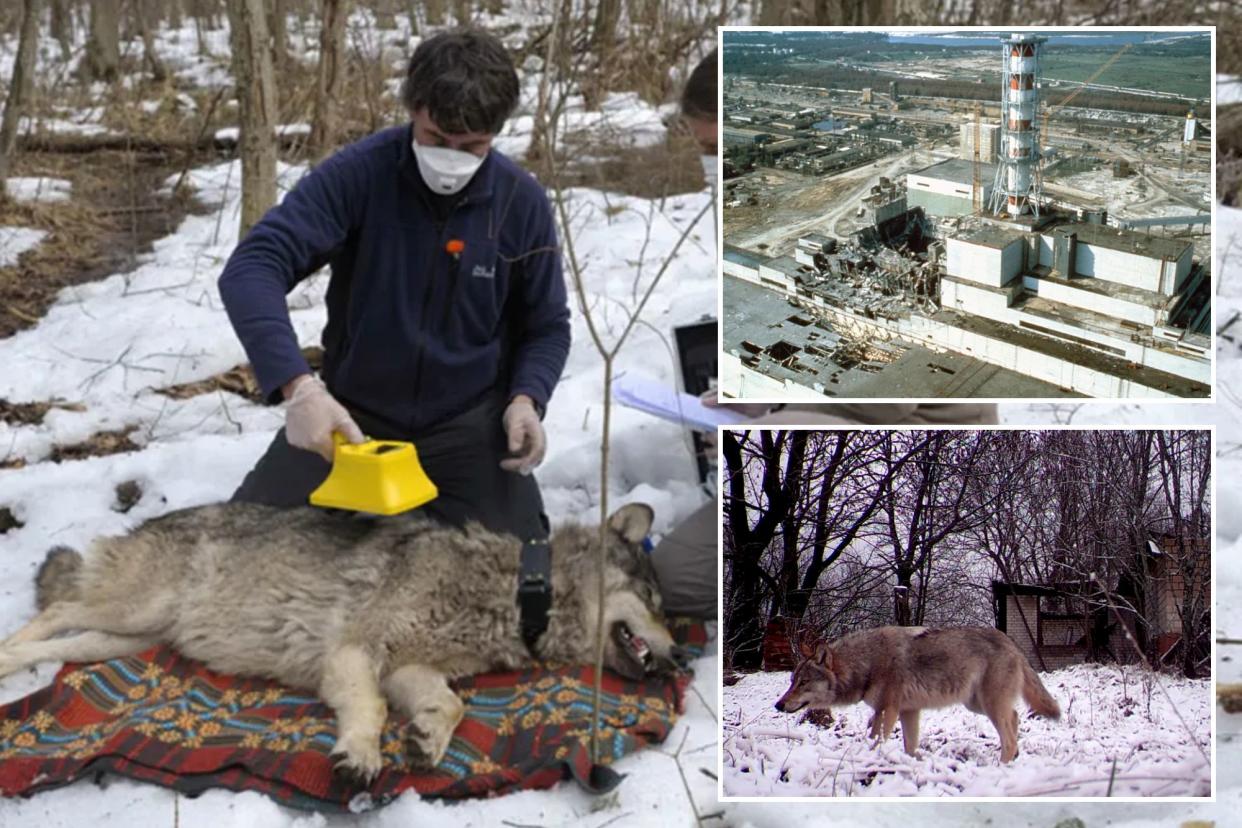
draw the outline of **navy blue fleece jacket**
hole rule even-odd
[[[280,386],[308,370],[290,322],[285,296],[297,283],[327,263],[332,269],[326,297],[328,321],[323,333],[325,383],[340,402],[386,422],[395,432],[413,434],[464,411],[494,389],[510,397],[525,393],[545,407],[561,374],[570,346],[569,311],[552,211],[542,187],[512,161],[493,149],[466,188],[452,197],[432,193],[419,175],[411,144],[411,125],[383,130],[349,146],[319,165],[257,223],[233,252],[218,282],[222,299],[268,402],[280,401]]]

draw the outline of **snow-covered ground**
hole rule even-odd
[[[6,267],[16,264],[22,254],[36,247],[47,235],[47,231],[31,228],[0,226],[0,267]]]
[[[1210,177],[1206,169],[1179,172],[1175,163],[1167,167],[1154,169],[1162,179],[1169,181],[1180,197],[1199,205],[1197,209],[1172,199],[1156,188],[1143,175],[1134,175],[1123,178],[1114,178],[1110,168],[1106,167],[1059,178],[1054,182],[1057,187],[1071,188],[1093,197],[1103,204],[1110,205],[1110,217],[1127,219],[1176,216],[1210,212],[1211,202]]]
[[[1225,75],[1218,75],[1217,80],[1217,104],[1222,105],[1242,102],[1242,78]]]
[[[8,195],[21,203],[44,202],[58,202],[70,200],[72,191],[72,185],[70,181],[62,179],[43,177],[9,177],[5,183]]]
[[[961,706],[923,712],[920,724],[920,751],[916,757],[905,755],[899,733],[876,749],[865,734],[873,711],[863,703],[833,709],[836,720],[828,729],[800,721],[801,715],[778,712],[773,705],[789,687],[790,673],[756,673],[723,690],[723,790],[727,796],[968,796],[972,797],[1105,796],[1111,788],[1113,796],[1209,796],[1211,785],[1210,771],[1212,695],[1210,681],[1167,677],[1137,667],[1080,665],[1040,675],[1044,684],[1062,706],[1060,721],[1020,716],[1019,757],[1011,767],[999,764],[999,737],[988,719]]]

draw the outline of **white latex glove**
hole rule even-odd
[[[512,456],[501,460],[500,465],[503,469],[527,475],[543,461],[546,451],[546,435],[533,402],[523,395],[518,395],[507,407],[503,415],[502,422],[508,441],[508,450]]]
[[[333,432],[339,432],[351,443],[357,444],[366,441],[363,433],[344,407],[332,397],[321,380],[315,376],[311,375],[295,385],[286,405],[286,438],[289,444],[298,448],[316,452],[331,463],[334,455]]]

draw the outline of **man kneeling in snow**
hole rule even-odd
[[[420,44],[411,58],[402,93],[412,123],[385,129],[341,150],[309,173],[237,246],[218,281],[224,303],[268,402],[286,401],[286,423],[233,498],[282,506],[302,505],[329,472],[335,431],[355,443],[369,437],[412,441],[440,496],[424,508],[431,516],[456,524],[472,518],[495,530],[535,539],[545,533],[540,489],[529,473],[544,457],[546,442],[541,417],[566,361],[570,342],[569,311],[551,208],[543,190],[531,176],[491,146],[519,99],[518,78],[503,45],[488,34],[468,30],[440,34]],[[322,379],[311,374],[292,326],[284,295],[326,263],[330,265]]]

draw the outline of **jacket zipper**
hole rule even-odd
[[[424,360],[426,349],[427,323],[434,275],[427,279],[420,316],[419,344],[415,362],[414,387],[413,397],[416,410],[415,418],[420,401]],[[450,209],[449,213],[439,225],[439,240],[436,249],[433,253],[433,272],[434,270],[434,258],[439,256],[445,247],[447,240],[449,221],[456,209],[463,202],[459,202]],[[414,431],[414,422],[411,422],[410,431]]]

